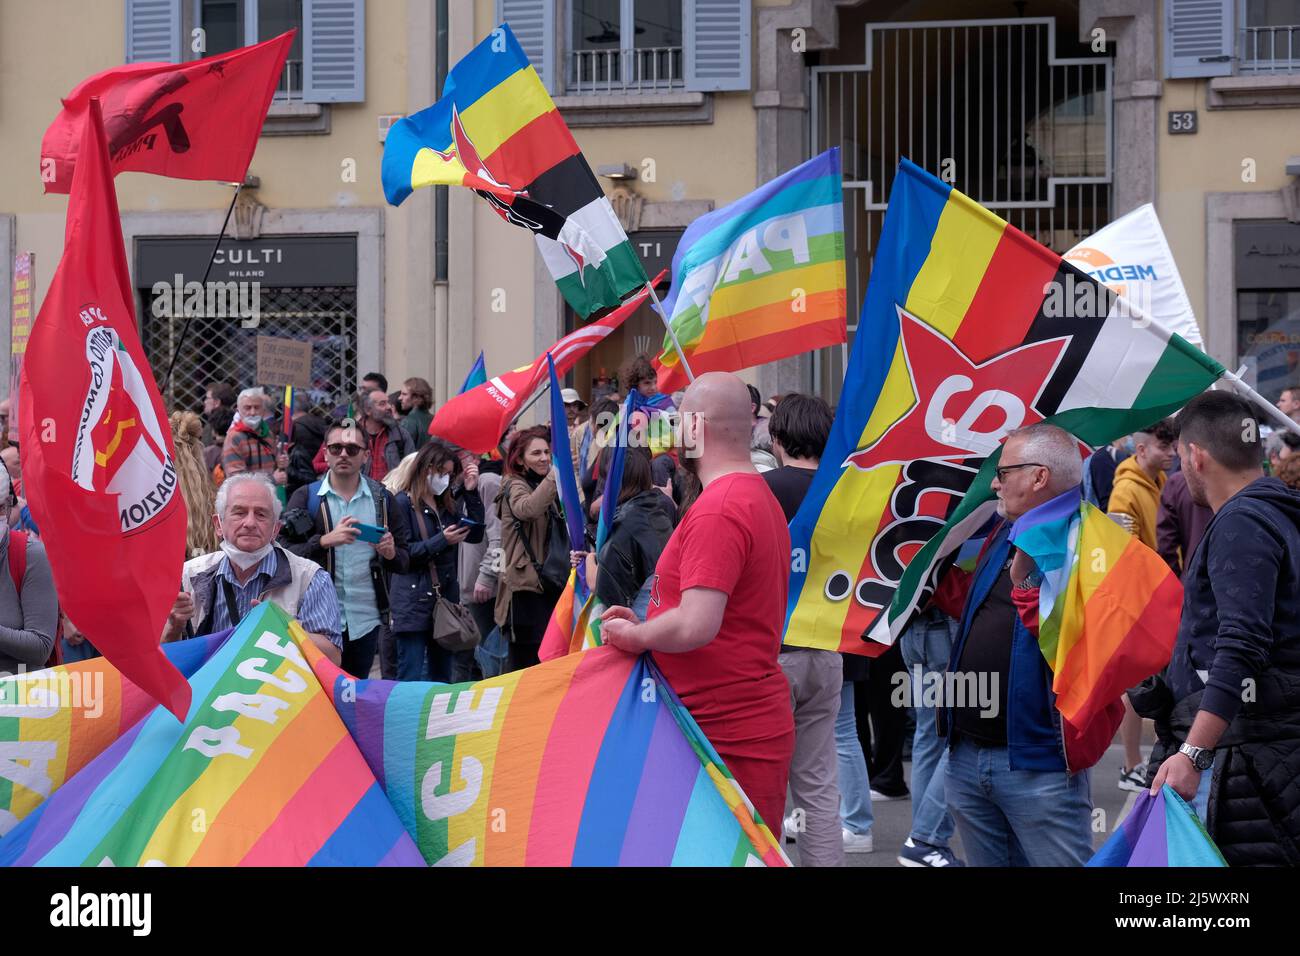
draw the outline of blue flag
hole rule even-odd
[[[460,389],[458,394],[463,394],[473,388],[486,383],[487,379],[485,368],[484,355],[481,351],[476,361],[469,371],[465,380]]]
[[[553,467],[557,468],[557,481],[564,510],[572,550],[585,550],[585,522],[581,507],[579,492],[573,466],[566,416],[553,358],[548,351],[547,359],[550,382],[550,393]]]

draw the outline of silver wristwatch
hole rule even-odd
[[[1215,753],[1213,749],[1194,746],[1184,742],[1179,748],[1179,752],[1189,757],[1196,769],[1202,772],[1209,769],[1213,764]]]

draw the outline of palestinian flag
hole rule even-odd
[[[1225,369],[1178,336],[1165,331],[1101,284],[946,184],[904,159],[894,182],[836,418],[818,473],[790,529],[794,554],[785,643],[875,655],[893,641],[934,586],[935,570],[996,512],[990,484],[1004,437],[1010,430],[1044,420],[1059,425],[1090,446],[1099,446],[1171,414],[1218,379]]]
[[[570,131],[507,24],[502,24],[450,70],[439,102],[392,125],[386,140],[381,173],[388,203],[398,206],[415,189],[432,185],[458,185],[475,189],[505,221],[533,231],[542,257],[569,305],[582,317],[619,304],[625,296],[648,282],[639,259]]]

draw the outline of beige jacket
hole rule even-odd
[[[515,476],[505,476],[496,500],[496,510],[501,522],[501,569],[494,616],[498,626],[506,623],[512,594],[516,591],[542,592],[541,583],[520,535],[526,534],[533,553],[539,562],[546,559],[547,512],[557,503],[558,491],[553,468],[535,490],[531,489],[527,481]]]

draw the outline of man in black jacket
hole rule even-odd
[[[355,426],[334,425],[327,431],[324,447],[329,469],[322,479],[297,489],[288,503],[281,540],[289,551],[317,562],[332,575],[342,611],[342,668],[357,678],[368,678],[380,641],[386,638],[385,622],[389,615],[389,581],[392,574],[407,571],[409,527],[392,494],[379,482],[361,474],[368,455],[365,439]],[[362,538],[362,524],[386,529],[376,542],[368,542]]]
[[[1217,391],[1198,395],[1180,414],[1179,452],[1192,500],[1209,506],[1215,514],[1184,576],[1185,595],[1180,628],[1168,674],[1175,706],[1192,713],[1189,727],[1174,729],[1186,741],[1164,762],[1151,787],[1154,794],[1166,782],[1188,801],[1196,797],[1206,771],[1214,768],[1208,795],[1208,829],[1229,865],[1300,865],[1300,705],[1300,496],[1275,478],[1263,476],[1257,422],[1249,405],[1228,393]]]

